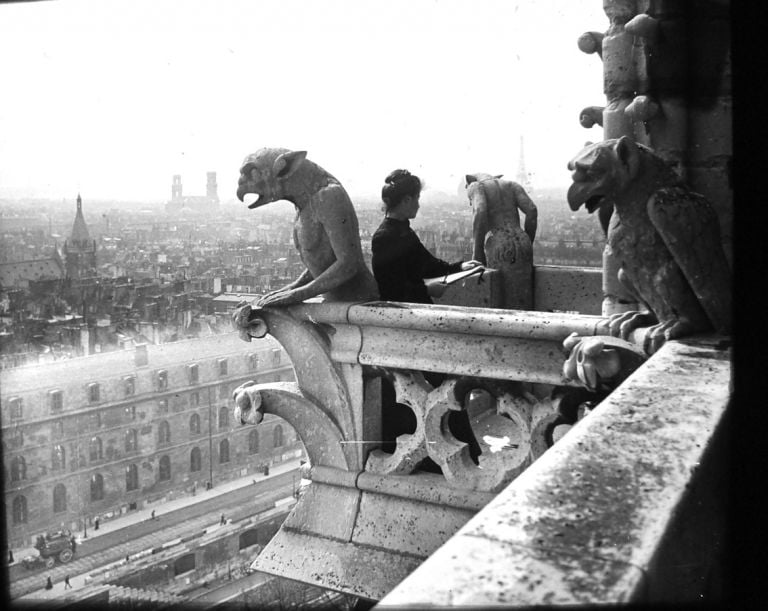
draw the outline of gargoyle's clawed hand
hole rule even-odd
[[[234,417],[236,421],[243,425],[250,424],[254,425],[258,424],[263,420],[264,416],[262,409],[262,401],[260,391],[255,388],[257,382],[249,381],[236,388],[233,392],[233,397],[235,404],[234,413]]]
[[[574,333],[564,340],[563,347],[569,355],[563,366],[563,375],[566,379],[580,382],[582,386],[591,391],[614,388],[625,379],[647,359],[646,354],[638,347],[620,338],[605,336],[582,337]]]
[[[654,353],[660,349],[667,340],[671,340],[691,334],[694,330],[693,325],[685,318],[668,320],[651,327],[645,340],[645,350],[649,355]]]
[[[263,296],[256,301],[256,307],[259,308],[270,306],[288,305],[293,304],[300,303],[303,301],[303,297],[299,289],[285,287],[283,288],[269,293]]]
[[[608,335],[626,340],[629,340],[632,332],[640,328],[654,324],[658,322],[657,318],[651,312],[631,311],[612,315],[598,324],[598,333]]]

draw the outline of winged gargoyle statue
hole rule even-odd
[[[704,197],[688,189],[665,161],[648,147],[638,144],[626,136],[588,145],[568,163],[573,182],[567,196],[570,208],[575,211],[583,205],[591,213],[606,205],[613,205],[614,216],[608,229],[607,245],[620,264],[619,280],[649,309],[612,315],[605,323],[607,334],[625,340],[638,328],[651,325],[644,346],[646,354],[653,354],[665,341],[701,332],[716,331],[728,334],[731,324],[731,274],[721,243],[719,223],[715,211]],[[580,350],[571,337],[565,349]]]

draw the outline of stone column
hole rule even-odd
[[[588,32],[579,38],[579,47],[583,52],[600,54],[604,67],[604,90],[607,100],[606,108],[592,107],[582,110],[581,122],[586,128],[598,123],[603,127],[605,140],[626,135],[652,148],[667,161],[691,188],[705,196],[714,206],[719,218],[725,252],[730,262],[732,255],[732,219],[733,197],[730,173],[732,154],[732,109],[730,53],[730,0],[703,0],[694,3],[683,0],[604,0],[603,7],[611,23],[606,33]],[[604,253],[603,314],[607,315],[638,307],[617,280],[618,265],[607,247]]]
[[[682,0],[659,0],[651,5],[646,13],[635,17],[625,27],[642,42],[646,61],[646,85],[627,111],[637,110],[631,118],[645,126],[650,146],[670,163],[689,186],[706,197],[713,205],[719,218],[726,257],[731,258],[733,196],[730,175],[732,152],[732,113],[730,47],[730,2],[726,0],[704,0],[693,3]]]
[[[635,127],[630,116],[626,111],[632,102],[641,84],[642,71],[638,69],[638,62],[642,62],[643,55],[637,47],[635,38],[624,26],[638,13],[637,0],[604,0],[603,7],[610,23],[606,33],[589,32],[581,36],[578,42],[580,49],[586,53],[598,53],[603,61],[606,105],[598,115],[593,108],[582,110],[582,125],[589,128],[596,122],[603,127],[605,140],[627,136],[636,139]],[[639,308],[634,298],[620,283],[617,276],[619,265],[612,253],[610,247],[606,245],[603,255],[603,295],[602,314],[606,316]],[[601,221],[605,216],[608,211],[601,211]]]

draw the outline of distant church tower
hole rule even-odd
[[[524,138],[521,134],[520,139],[520,149],[519,154],[518,169],[515,180],[524,188],[529,195],[531,194],[532,190],[530,179],[525,167],[524,148]]]
[[[217,185],[216,172],[207,172],[207,187],[206,196],[217,203],[218,203],[219,199],[217,192]]]
[[[181,175],[173,175],[172,190],[172,201],[180,201],[182,198],[182,186]]]
[[[81,278],[94,275],[96,270],[96,240],[91,240],[82,210],[82,199],[78,193],[76,213],[70,238],[64,244],[66,274],[70,278]]]
[[[173,175],[171,199],[165,205],[166,212],[173,213],[181,211],[182,209],[193,211],[209,213],[211,210],[215,210],[220,204],[216,174],[216,172],[207,172],[206,177],[206,195],[202,196],[184,196],[182,189],[182,179],[181,175]]]

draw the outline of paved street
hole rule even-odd
[[[127,556],[158,547],[164,543],[205,530],[209,532],[219,527],[220,515],[238,518],[252,506],[254,513],[291,494],[299,480],[297,459],[274,468],[271,477],[251,476],[223,484],[212,490],[198,493],[195,497],[188,497],[153,506],[157,519],[151,520],[151,508],[109,522],[78,545],[74,560],[65,565],[57,564],[50,570],[44,568],[30,571],[17,563],[10,567],[9,574],[11,600],[33,593],[25,598],[61,598],[64,593],[64,576],[69,575],[73,589],[82,587],[89,572],[114,562],[123,561]],[[48,591],[43,589],[47,575],[52,577],[55,589]]]

